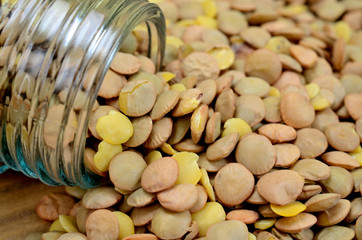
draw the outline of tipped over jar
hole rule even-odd
[[[132,30],[140,24],[144,24],[148,30],[148,47],[146,52],[159,68],[162,61],[165,38],[165,23],[163,15],[158,6],[143,0],[53,0],[19,0],[16,4],[1,6],[0,29],[0,115],[1,119],[0,150],[0,172],[8,168],[22,172],[27,176],[38,178],[49,185],[75,185],[86,188],[99,184],[100,178],[88,170],[84,164],[84,153],[90,115],[96,104],[96,98],[104,77],[111,64],[114,57]]]

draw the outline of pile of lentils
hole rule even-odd
[[[120,240],[192,239],[223,240],[341,240],[362,239],[362,0],[156,0],[166,17],[167,33],[165,57],[162,68],[157,73],[154,63],[146,57],[148,40],[147,28],[141,25],[133,30],[115,57],[98,93],[97,105],[91,115],[84,161],[89,170],[105,179],[105,184],[97,188],[85,190],[77,187],[65,187],[66,193],[52,193],[41,198],[36,207],[36,214],[42,219],[53,222],[48,232],[30,234],[27,239]]]

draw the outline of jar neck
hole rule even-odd
[[[85,55],[84,67],[78,73],[82,83],[87,80],[86,76],[92,67],[97,69],[88,98],[84,121],[78,125],[83,126],[82,135],[79,139],[79,150],[75,159],[79,162],[75,162],[74,169],[84,169],[83,160],[85,145],[84,139],[88,129],[88,124],[90,115],[103,79],[109,68],[112,61],[125,39],[132,31],[136,27],[143,22],[147,24],[149,41],[148,56],[155,61],[157,70],[162,64],[165,42],[165,35],[166,29],[163,14],[157,5],[148,3],[146,0],[133,0],[117,1],[117,4],[112,0],[103,0],[98,7],[103,11],[106,11],[105,16],[109,16],[102,25],[103,27],[97,31],[97,35],[89,46],[88,51]],[[77,182],[81,182],[83,178],[78,176]]]

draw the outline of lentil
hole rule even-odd
[[[61,193],[51,193],[48,195],[46,195],[42,197],[39,201],[36,206],[36,212],[38,216],[42,219],[49,221],[54,221],[58,219],[59,215],[68,215],[70,210],[74,203],[74,200],[70,197],[65,194]]]
[[[115,214],[108,210],[102,209],[95,211],[88,216],[85,226],[88,239],[93,240],[99,239],[112,240],[117,239],[119,235],[119,225],[118,220]]]

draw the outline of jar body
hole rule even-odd
[[[32,177],[37,178],[50,185],[76,185],[87,189],[98,184],[100,180],[85,168],[83,159],[89,119],[103,78],[122,43],[135,27],[141,23],[146,23],[149,31],[149,53],[158,66],[162,60],[165,37],[165,22],[161,11],[155,4],[151,4],[144,0],[21,0],[9,11],[2,7],[0,34],[0,107],[1,125],[0,144],[1,148],[0,159],[6,166]]]

